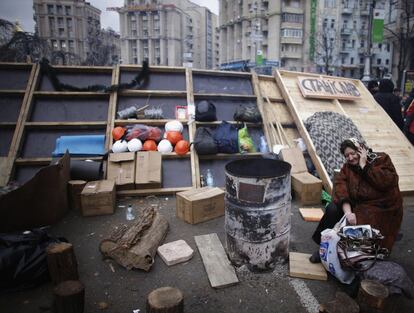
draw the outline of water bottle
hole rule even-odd
[[[206,174],[206,185],[210,187],[214,187],[214,179],[212,173],[210,169],[207,169]]]
[[[135,219],[135,215],[133,213],[133,209],[131,204],[129,204],[127,208],[126,216],[126,220],[130,221]]]
[[[267,153],[268,151],[268,149],[266,141],[264,136],[261,136],[260,139],[260,152],[263,153]]]

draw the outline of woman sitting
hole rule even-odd
[[[402,198],[398,184],[398,176],[390,157],[385,153],[374,153],[353,137],[342,142],[340,149],[346,160],[340,172],[335,178],[335,189],[334,202],[329,205],[316,230],[312,237],[316,243],[320,244],[322,231],[328,228],[332,228],[345,214],[348,224],[353,225],[368,224],[379,230],[384,237],[381,245],[391,251],[399,231],[403,215]],[[309,260],[313,263],[320,263],[319,251],[315,251]]]

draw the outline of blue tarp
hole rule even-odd
[[[81,135],[77,136],[62,136],[56,139],[56,144],[55,149],[52,154],[54,156],[59,156],[63,155],[68,149],[70,156],[100,156],[106,154],[104,143],[105,145],[105,135]]]

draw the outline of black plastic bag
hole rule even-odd
[[[237,128],[233,125],[223,120],[222,122],[216,129],[214,133],[214,139],[219,153],[239,153],[238,138],[238,132]]]
[[[262,122],[262,118],[260,113],[257,107],[253,105],[243,105],[245,106],[240,105],[236,110],[233,116],[234,120],[236,121],[245,122],[258,123]]]
[[[45,281],[49,280],[46,249],[49,244],[62,241],[52,237],[47,233],[46,227],[24,232],[8,233],[0,233],[0,293],[7,292],[17,291],[37,286]]]
[[[199,127],[196,131],[193,144],[194,144],[194,147],[198,154],[203,155],[215,154],[218,152],[216,143],[215,142],[212,131],[208,128],[204,127]]]
[[[196,121],[202,121],[206,122],[211,121],[215,121],[217,120],[216,113],[216,108],[213,103],[210,102],[205,100],[203,100],[196,104],[196,113],[195,117]]]

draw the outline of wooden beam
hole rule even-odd
[[[156,90],[124,90],[118,92],[118,95],[123,96],[133,97],[137,97],[141,96],[143,97],[147,97],[151,94],[151,97],[170,97],[168,98],[175,97],[184,97],[188,96],[186,91],[176,91]]]
[[[0,186],[7,185],[12,175],[14,167],[14,162],[21,147],[23,134],[24,134],[25,123],[27,119],[29,114],[32,101],[33,93],[36,88],[39,81],[40,66],[37,64],[32,64],[31,70],[25,92],[20,111],[18,118],[16,122],[16,126],[14,134],[11,142],[6,165],[4,169],[4,173],[0,177]]]
[[[44,157],[42,158],[18,158],[15,160],[15,164],[21,166],[27,166],[40,165],[45,166],[50,164],[54,158],[50,157]],[[86,160],[101,161],[103,157],[71,157],[71,160]]]
[[[167,73],[176,72],[183,73],[184,75],[185,69],[186,68],[182,67],[164,66],[150,66],[150,70],[151,72],[162,73]],[[121,65],[121,70],[124,72],[137,72],[141,70],[142,69],[142,65]]]
[[[215,76],[237,77],[245,77],[247,78],[251,76],[251,73],[247,72],[227,71],[208,70],[206,69],[196,69],[192,70],[195,75]]]
[[[298,111],[297,110],[293,99],[290,95],[286,86],[283,81],[282,75],[279,71],[275,71],[275,78],[278,85],[285,100],[288,105],[289,110],[294,120],[300,134],[306,144],[309,154],[317,171],[323,182],[325,188],[328,193],[332,192],[333,185],[327,172],[319,156],[317,155],[316,150],[303,122]]]
[[[18,63],[4,62],[0,62],[0,68],[3,69],[26,69],[30,70],[33,65],[32,63]]]
[[[9,96],[7,95],[14,96],[24,96],[24,95],[26,91],[24,90],[0,90],[0,95],[3,96]]]
[[[256,100],[256,95],[250,95],[230,94],[223,94],[203,93],[197,93],[193,95],[195,98],[210,99],[214,99],[233,100]]]
[[[80,91],[82,92],[74,91],[35,91],[34,94],[35,97],[50,98],[107,98],[109,97],[109,93],[103,92],[86,92]]]
[[[227,121],[227,123],[235,125],[239,125],[242,123],[244,126],[244,124],[249,127],[263,127],[263,124],[261,123],[255,123],[245,122],[231,121]],[[212,122],[195,122],[197,126],[211,126],[218,125],[222,124],[222,121],[214,121]]]
[[[199,159],[207,160],[211,159],[212,160],[228,159],[235,158],[252,158],[262,156],[262,153],[258,152],[254,152],[256,153],[242,153],[244,154],[239,153],[227,154],[220,153],[212,155],[199,155]]]
[[[59,73],[109,73],[113,70],[113,66],[82,66],[62,65],[53,65],[53,68],[59,71]]]
[[[114,123],[115,123],[115,126],[124,126],[132,124],[142,124],[154,126],[163,126],[168,122],[172,120],[170,119],[128,119],[126,120],[116,119]],[[188,124],[188,120],[180,120],[180,122],[184,125]]]
[[[196,188],[202,187],[201,186],[200,171],[198,154],[195,150],[194,145],[191,145],[190,149],[191,159],[191,168],[192,186]],[[193,113],[195,114],[195,102],[193,90],[193,82],[192,69],[186,67],[186,79],[187,101],[187,108],[190,108],[190,111],[194,111]],[[196,125],[194,120],[191,120],[196,116],[188,116],[190,120],[188,124],[189,140],[190,143],[194,141],[196,130]]]
[[[3,129],[11,128],[16,127],[16,122],[0,122],[0,128]]]
[[[112,129],[114,128],[115,124],[115,119],[118,97],[118,93],[115,91],[110,94],[108,108],[107,122],[105,148],[107,151],[111,148],[113,139],[112,136]],[[113,85],[115,85],[119,83],[120,71],[120,67],[118,64],[117,66],[113,68],[111,83]]]
[[[37,129],[35,128],[42,129],[69,129],[73,128],[80,129],[97,129],[106,128],[108,122],[104,121],[88,122],[84,121],[86,122],[26,122],[25,126],[26,126],[27,129]]]

